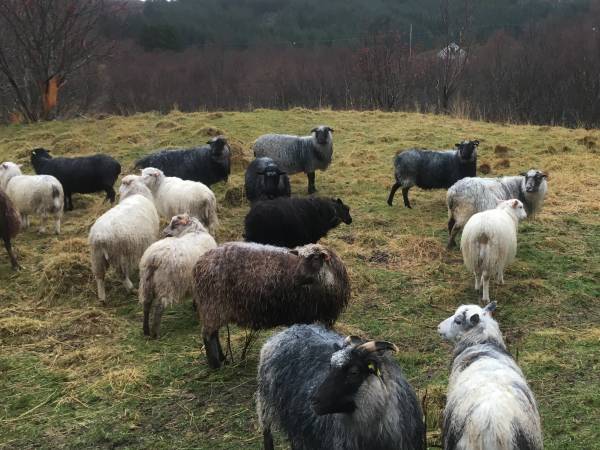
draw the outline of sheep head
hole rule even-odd
[[[321,125],[321,126],[316,127],[311,130],[311,134],[314,134],[316,140],[318,144],[323,145],[327,144],[329,142],[331,134],[334,130],[328,126]]]
[[[205,228],[197,218],[192,217],[187,214],[182,214],[173,216],[169,224],[162,232],[163,237],[179,237],[185,234],[190,231],[194,230],[207,232]]]
[[[335,343],[331,358],[329,371],[323,382],[317,387],[311,398],[312,408],[317,415],[344,413],[350,414],[371,400],[377,402],[379,397],[385,395],[386,389],[379,389],[385,375],[384,362],[387,352],[398,351],[397,347],[392,343],[384,341],[366,341],[354,336],[348,336],[341,347]]]
[[[453,343],[457,341],[466,334],[478,327],[484,328],[486,321],[493,320],[492,314],[496,307],[496,302],[491,302],[484,308],[474,305],[461,305],[453,315],[441,322],[438,326],[438,332],[442,338]]]
[[[300,285],[310,285],[322,279],[328,280],[334,276],[326,277],[331,274],[328,266],[331,256],[325,247],[318,244],[309,244],[290,250],[291,254],[298,256],[299,260],[295,274],[295,278]]]
[[[547,174],[539,170],[534,169],[530,169],[529,171],[519,174],[524,177],[524,181],[525,191],[528,193],[535,193],[539,191],[541,186],[545,181],[547,177]]]
[[[476,151],[479,144],[478,140],[469,141],[465,140],[460,143],[455,144],[461,161],[466,162],[473,161],[476,157]]]

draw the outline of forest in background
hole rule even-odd
[[[96,113],[125,114],[148,111],[249,110],[256,108],[285,109],[296,106],[312,108],[397,110],[448,113],[476,119],[589,127],[600,126],[600,0],[545,1],[393,0],[360,1],[356,0],[246,0],[108,1],[101,25],[101,34],[110,47],[109,56],[85,65],[60,88],[60,97],[52,118]],[[10,89],[0,81],[0,119],[22,120]],[[438,53],[454,42],[459,47],[443,56]]]

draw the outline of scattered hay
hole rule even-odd
[[[223,203],[228,206],[237,207],[241,206],[244,200],[244,188],[241,186],[234,186],[226,191],[225,194]]]
[[[494,153],[496,156],[503,157],[508,157],[514,150],[506,146],[500,145],[496,145],[494,149]]]
[[[494,168],[497,169],[502,169],[509,168],[510,166],[510,160],[508,159],[503,159],[495,163]]]
[[[222,112],[212,112],[214,113],[209,113],[207,116],[208,119],[212,120],[217,119],[219,119],[225,116],[223,114]]]
[[[10,317],[0,318],[0,336],[14,336],[37,333],[45,327],[45,323],[39,320],[16,315]]]
[[[241,141],[233,139],[228,139],[228,143],[230,147],[231,151],[231,168],[232,172],[237,171],[244,171],[253,159],[250,151],[245,148]]]
[[[162,120],[158,122],[157,122],[155,126],[155,128],[162,129],[173,129],[179,127],[179,125],[175,122],[168,120]]]
[[[226,134],[224,131],[218,128],[211,126],[205,126],[201,128],[196,132],[197,137],[198,136],[204,136],[213,137]]]
[[[582,145],[591,150],[597,147],[597,143],[596,139],[592,136],[585,136],[582,138],[577,140],[576,142],[580,145]]]
[[[479,166],[478,170],[481,174],[486,175],[491,173],[492,171],[492,170],[489,164],[485,163],[484,163]]]
[[[397,136],[393,136],[385,135],[387,136],[382,136],[378,138],[378,141],[381,143],[393,143],[399,141],[399,139]]]
[[[142,384],[145,379],[145,377],[139,369],[134,367],[129,367],[110,371],[101,378],[96,384],[102,385],[103,384],[108,385],[115,391],[124,391],[129,387],[133,387]]]
[[[549,145],[543,152],[547,154],[557,154],[558,152],[558,151],[553,145]]]

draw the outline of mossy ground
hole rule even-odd
[[[421,396],[425,395],[430,447],[439,447],[439,415],[443,407],[451,351],[437,336],[436,325],[460,304],[479,302],[458,251],[445,252],[446,228],[445,191],[410,191],[414,209],[403,209],[400,193],[391,209],[385,202],[392,180],[392,156],[405,147],[449,148],[461,138],[479,138],[479,164],[488,164],[492,176],[517,173],[535,166],[549,172],[549,192],[543,213],[520,226],[518,260],[507,270],[505,286],[493,284],[490,295],[499,303],[497,317],[512,353],[516,356],[538,399],[547,450],[600,448],[600,170],[600,131],[484,123],[433,115],[296,109],[288,111],[259,110],[249,113],[142,114],[133,116],[75,120],[0,128],[0,159],[24,163],[25,173],[32,173],[28,158],[31,148],[44,145],[58,155],[79,155],[105,151],[120,160],[126,174],[136,158],[157,147],[203,144],[208,136],[221,132],[232,138],[236,154],[235,170],[228,184],[215,185],[220,214],[219,242],[240,239],[248,204],[238,201],[243,181],[243,166],[251,158],[250,143],[261,134],[274,131],[303,134],[317,124],[326,123],[335,128],[335,159],[329,171],[316,174],[320,195],[340,197],[352,207],[353,224],[335,229],[323,242],[337,250],[348,266],[353,287],[351,304],[336,326],[342,332],[389,340],[399,345],[398,361]],[[244,362],[238,359],[246,331],[233,329],[234,363],[217,372],[207,370],[198,325],[188,302],[166,311],[160,341],[147,341],[141,334],[141,311],[135,295],[127,295],[112,272],[108,282],[109,307],[99,306],[88,260],[87,233],[94,220],[109,207],[99,195],[75,195],[75,210],[65,215],[62,235],[38,235],[34,228],[20,234],[15,242],[24,270],[14,274],[2,249],[0,259],[0,448],[261,448],[254,409],[255,372],[260,343],[273,332],[263,332]],[[306,176],[292,176],[293,193],[305,196]]]

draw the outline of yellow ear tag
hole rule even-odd
[[[378,367],[376,367],[374,363],[370,362],[369,361],[367,368],[373,373],[377,375],[375,376],[381,377],[381,373]]]

